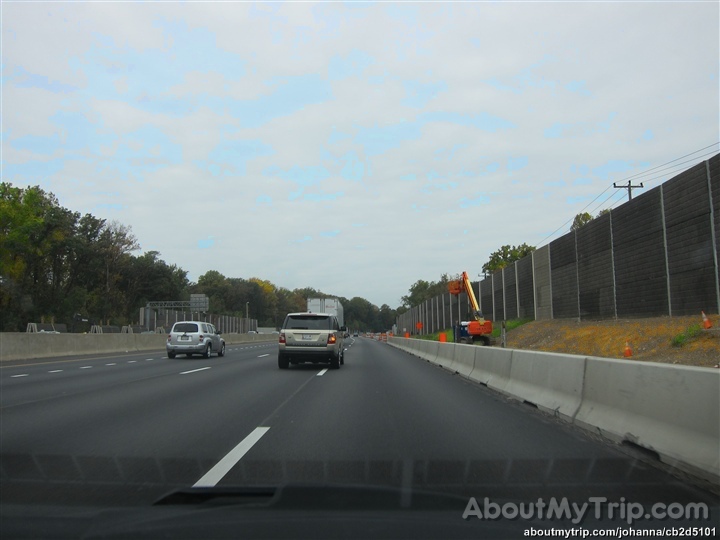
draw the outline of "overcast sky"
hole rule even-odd
[[[260,277],[284,288],[313,287],[327,293],[397,307],[413,282],[466,271],[475,278],[492,252],[504,244],[543,245],[566,232],[575,213],[620,205],[628,193],[607,187],[704,147],[687,160],[716,152],[719,130],[719,2],[635,3],[208,3],[14,3],[2,2],[2,177],[17,186],[39,185],[57,196],[62,207],[130,225],[144,251],[157,250],[164,261],[184,268],[193,282],[210,269],[231,277]],[[690,165],[638,178],[651,188]]]

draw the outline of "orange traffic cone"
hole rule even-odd
[[[703,311],[701,311],[702,316],[703,324],[704,329],[709,329],[712,327],[712,323],[711,322]]]
[[[629,342],[626,341],[626,343],[624,351],[624,357],[628,358],[632,356],[632,350],[630,347]]]

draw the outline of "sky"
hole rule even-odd
[[[2,180],[21,187],[38,185],[57,196],[62,207],[131,226],[143,252],[158,251],[162,260],[185,269],[193,282],[210,269],[235,278],[257,277],[289,289],[312,287],[325,293],[397,307],[416,280],[437,281],[443,273],[477,276],[493,251],[504,245],[530,244],[539,247],[567,232],[575,214],[622,205],[628,192],[611,187],[629,180],[652,188],[719,150],[720,3],[716,2],[329,2],[325,3],[153,2],[2,2]]]

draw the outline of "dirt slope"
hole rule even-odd
[[[641,319],[598,321],[552,320],[530,322],[507,333],[507,347],[514,348],[589,355],[610,358],[622,358],[627,341],[632,351],[632,361],[649,361],[708,367],[717,367],[720,363],[720,317],[716,315],[707,315],[713,326],[710,330],[704,330],[681,346],[673,346],[672,339],[694,325],[702,325],[701,315],[688,317],[668,317]]]

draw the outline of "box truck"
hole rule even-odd
[[[307,298],[307,311],[314,313],[326,313],[335,315],[339,322],[340,326],[345,326],[344,319],[343,307],[338,298]]]

